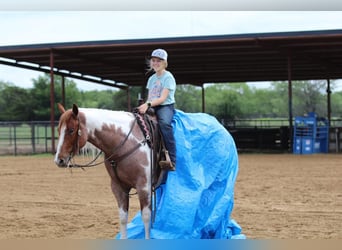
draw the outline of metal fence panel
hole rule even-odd
[[[9,155],[45,153],[51,152],[52,149],[51,144],[51,126],[50,122],[44,121],[35,121],[33,122],[0,122],[0,155]],[[57,121],[55,124],[55,130],[57,130]],[[57,131],[54,133],[57,134]]]

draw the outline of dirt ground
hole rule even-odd
[[[235,204],[232,216],[241,226],[244,234],[251,239],[342,239],[342,155],[338,154],[297,155],[287,154],[275,154],[271,155],[257,154],[239,154],[239,172],[235,188]],[[47,239],[109,239],[114,238],[119,229],[116,204],[110,189],[109,178],[103,165],[85,170],[78,169],[70,170],[57,168],[54,164],[52,154],[42,156],[0,157],[0,239],[30,239],[34,238]],[[130,219],[134,216],[138,209],[137,199],[133,197],[130,206],[131,210]]]

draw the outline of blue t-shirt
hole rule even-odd
[[[168,71],[166,71],[161,75],[163,76],[159,76],[158,77],[156,73],[151,76],[148,80],[147,84],[147,88],[149,91],[149,100],[151,101],[160,97],[163,89],[165,88],[169,89],[169,94],[165,101],[160,105],[164,105],[171,104],[175,103],[175,96],[174,98],[176,87],[176,83],[175,79],[172,74]]]

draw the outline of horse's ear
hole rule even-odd
[[[73,104],[73,108],[72,109],[74,116],[76,116],[77,118],[78,112],[78,106],[75,104]]]
[[[58,108],[61,114],[62,112],[62,115],[65,111],[65,110],[62,104],[61,103],[57,103]]]

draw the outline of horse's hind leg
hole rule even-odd
[[[145,239],[150,239],[150,233],[151,215],[151,197],[150,193],[145,191],[146,190],[139,190],[138,193],[140,204],[141,214],[144,225],[145,233]]]

